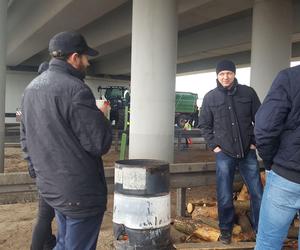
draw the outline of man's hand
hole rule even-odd
[[[216,153],[221,152],[222,151],[220,147],[218,146],[215,148],[214,148],[213,152]]]
[[[256,146],[252,144],[250,145],[250,149],[255,150],[256,150]]]

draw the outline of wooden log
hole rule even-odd
[[[255,239],[255,234],[252,232],[248,232],[246,233],[241,233],[238,235],[233,235],[232,238],[232,242],[243,242],[254,241]]]
[[[289,238],[296,239],[298,238],[299,228],[300,227],[294,227],[292,225],[289,229],[287,238],[288,237]]]
[[[219,221],[215,219],[209,217],[199,216],[197,220],[198,221],[203,223],[216,229],[219,229]],[[241,226],[235,224],[233,228],[232,233],[235,235],[237,235],[242,232]]]
[[[196,206],[200,206],[209,207],[215,206],[218,204],[214,201],[209,201],[201,200],[203,201],[199,201],[189,202],[187,205],[187,211],[190,215],[193,212]]]
[[[264,186],[265,186],[266,180],[266,178],[265,171],[261,172],[260,173],[261,181],[263,185]]]
[[[218,210],[216,206],[214,207],[208,207],[196,206],[193,212],[192,213],[192,219],[198,220],[196,219],[200,216],[209,217],[216,219],[218,218]]]
[[[246,185],[244,184],[237,198],[237,200],[243,200],[241,201],[248,200],[249,200],[250,197],[249,196],[248,190]]]
[[[252,227],[248,217],[246,214],[240,214],[242,215],[238,215],[238,225],[240,225],[242,230],[242,232],[247,233],[245,232],[250,232],[252,231]]]
[[[293,224],[294,227],[298,227],[298,229],[300,225],[299,220],[298,218],[295,218]]]
[[[176,218],[174,221],[174,225],[175,229],[176,229],[181,232],[186,234],[189,235],[193,234],[197,227],[197,223],[196,223],[190,219],[186,219],[180,218],[182,219]]]
[[[216,206],[212,207],[195,206],[192,213],[192,218],[196,220],[197,220],[199,216],[210,217],[216,219],[218,219],[218,210]],[[249,211],[250,211],[250,201],[248,200],[244,201],[238,200],[240,201],[234,201],[235,212],[238,216],[240,214],[244,214]]]
[[[235,212],[238,216],[240,214],[244,214],[248,211],[250,211],[250,200],[235,200],[234,202]]]
[[[220,235],[220,231],[212,227],[207,226],[203,226],[196,229],[193,233],[193,235],[197,236],[197,237],[206,241],[214,242],[218,241]]]
[[[233,192],[240,192],[244,184],[243,182],[234,182],[233,185]]]
[[[209,241],[217,241],[219,237],[220,233],[220,231],[219,230],[204,224],[200,222],[189,219],[180,219],[178,218],[174,220],[174,227],[181,232],[182,232],[189,235],[193,235],[204,240]]]

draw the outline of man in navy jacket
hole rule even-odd
[[[256,114],[255,133],[258,152],[264,162],[265,168],[270,171],[267,176],[267,180],[262,202],[256,249],[263,250],[271,250],[281,249],[283,242],[287,235],[289,227],[296,213],[300,208],[300,66],[296,66],[282,71],[277,75],[262,105]]]
[[[28,159],[32,164],[36,177],[36,182],[39,193],[48,204],[55,209],[56,218],[58,225],[58,232],[56,250],[71,249],[95,249],[100,228],[107,201],[107,189],[101,156],[109,151],[112,139],[112,133],[110,123],[96,106],[95,99],[89,87],[84,83],[85,71],[89,65],[88,56],[94,56],[99,53],[88,46],[83,36],[75,32],[61,32],[51,39],[49,45],[49,51],[52,58],[49,65],[49,69],[34,79],[24,91],[22,102],[21,143],[23,149],[28,155]]]

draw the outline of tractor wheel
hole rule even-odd
[[[118,120],[116,126],[117,124],[117,128],[121,130],[124,129],[124,123],[125,113],[125,109],[120,109],[118,112]]]

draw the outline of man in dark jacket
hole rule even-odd
[[[61,32],[51,39],[49,45],[49,51],[52,57],[48,70],[34,79],[25,90],[22,101],[21,143],[23,150],[27,152],[35,172],[37,186],[40,194],[49,205],[54,208],[58,225],[58,230],[56,250],[69,249],[95,249],[100,228],[107,201],[107,189],[101,156],[109,150],[112,138],[111,126],[109,122],[96,106],[94,97],[89,87],[84,83],[85,71],[88,65],[88,56],[95,56],[98,52],[88,46],[83,36],[75,32]]]
[[[261,207],[259,224],[256,249],[259,250],[271,250],[281,249],[288,232],[289,227],[293,219],[300,207],[300,126],[300,66],[296,66],[282,71],[276,77],[262,105],[256,115],[255,133],[258,152],[264,162],[265,168],[270,171],[267,175],[266,184]]]
[[[233,190],[233,183],[235,171],[237,167],[247,186],[251,196],[252,224],[254,230],[256,231],[258,226],[259,212],[263,190],[260,178],[253,132],[253,126],[255,114],[260,105],[260,102],[257,95],[253,89],[247,86],[238,84],[235,76],[236,68],[234,63],[228,60],[224,60],[219,62],[216,69],[217,77],[217,87],[206,94],[202,104],[199,122],[199,126],[206,141],[210,149],[214,151],[216,158],[217,196],[218,205],[219,225],[221,233],[220,241],[228,245],[231,241],[232,230],[234,223]]]
[[[38,205],[38,210],[37,221],[33,230],[31,246],[31,250],[51,250],[55,247],[56,243],[56,237],[52,233],[52,222],[55,216],[55,212],[53,208],[44,200],[42,196],[39,196]],[[29,173],[32,178],[36,178],[35,171],[29,156],[26,153],[24,158],[28,160],[28,167]],[[45,62],[41,63],[38,69],[38,74],[41,74],[46,71],[49,67],[49,63],[45,61]]]

